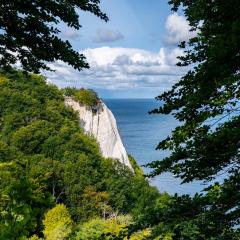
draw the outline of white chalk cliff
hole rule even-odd
[[[84,129],[85,133],[94,136],[99,144],[103,157],[116,159],[123,164],[127,166],[133,171],[133,169],[129,160],[125,147],[124,147],[120,136],[117,127],[116,121],[114,116],[107,106],[102,102],[98,105],[94,111],[89,107],[80,104],[71,97],[65,97],[65,105],[70,107],[79,114],[80,126]]]

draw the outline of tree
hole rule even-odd
[[[82,194],[80,203],[81,205],[81,211],[82,219],[86,221],[90,218],[97,217],[103,217],[104,219],[112,213],[112,207],[108,205],[109,197],[107,192],[98,192],[91,186],[89,186],[84,189],[84,193]]]
[[[27,159],[22,159],[22,155],[18,156],[20,154],[12,155],[16,151],[13,149],[4,149],[0,147],[0,160],[1,158],[0,167],[0,209],[0,239],[19,239],[28,236],[31,231],[38,230],[38,225],[42,215],[46,208],[52,205],[53,203],[51,195],[46,190],[46,183],[49,178],[46,173],[42,173],[45,168],[41,167],[42,163],[40,159],[35,159],[31,158]],[[2,158],[3,154],[1,153],[6,150],[14,152],[7,156],[12,156],[11,161],[6,161],[7,159]],[[1,141],[0,145],[2,145]]]
[[[81,88],[82,89],[77,89],[73,87],[67,87],[62,90],[64,96],[73,98],[76,101],[80,104],[83,105],[87,106],[87,107],[90,111],[91,109],[93,113],[96,113],[98,106],[101,102],[101,100],[98,95],[95,91],[91,89],[87,89]]]
[[[182,123],[166,139],[159,143],[157,149],[162,150],[170,149],[172,153],[161,161],[155,161],[148,165],[154,169],[151,175],[157,175],[165,171],[169,171],[182,179],[183,183],[198,180],[210,181],[215,179],[220,174],[226,179],[219,186],[218,193],[209,198],[209,192],[213,191],[217,184],[215,184],[207,189],[208,193],[204,198],[204,215],[209,217],[205,219],[205,239],[212,236],[218,239],[231,239],[229,231],[237,233],[239,229],[240,215],[240,183],[239,174],[240,168],[239,147],[240,139],[239,92],[240,76],[240,19],[239,15],[240,5],[239,0],[228,0],[205,1],[199,0],[192,1],[186,0],[170,0],[175,12],[181,7],[193,30],[197,30],[197,35],[187,42],[182,42],[179,46],[185,49],[185,55],[180,58],[179,66],[189,66],[190,70],[184,77],[169,90],[156,98],[165,103],[151,113],[171,114]],[[214,225],[210,230],[208,223],[209,218],[213,221]],[[197,214],[193,217],[201,216]]]
[[[46,240],[62,240],[67,239],[67,238],[70,234],[72,230],[72,226],[73,222],[72,223],[71,217],[66,207],[62,204],[58,204],[58,205],[46,213],[45,218],[43,222],[44,226],[45,227],[43,232],[46,238]]]
[[[128,215],[120,215],[113,218],[105,219],[95,218],[88,221],[79,226],[79,230],[76,235],[76,240],[81,240],[102,239],[113,239],[108,237],[110,236],[108,235],[114,235],[118,236],[122,229],[124,229],[127,225],[131,223],[131,217]],[[137,238],[140,239],[142,238]]]
[[[77,9],[89,12],[106,21],[108,20],[106,14],[102,13],[99,7],[100,0],[78,0],[56,1],[52,0],[46,1],[28,0],[24,1],[14,0],[10,1],[0,0],[0,27],[1,31],[0,36],[0,66],[3,67],[20,62],[23,68],[28,71],[32,71],[37,73],[42,69],[50,70],[46,63],[60,60],[67,63],[77,69],[88,68],[88,65],[85,61],[85,57],[72,49],[71,44],[67,41],[62,40],[59,36],[60,30],[56,25],[63,21],[67,26],[78,30],[81,26],[79,20]]]
[[[154,212],[155,205],[160,195],[156,188],[150,186],[136,165],[135,166],[136,174],[116,160],[103,158],[96,140],[89,136],[85,135],[79,124],[79,117],[71,108],[67,108],[64,104],[64,98],[61,91],[54,86],[45,82],[42,76],[34,74],[27,74],[22,71],[12,70],[8,72],[0,69],[0,230],[0,239],[25,239],[30,237],[34,239],[43,237],[43,226],[42,221],[47,210],[61,203],[66,206],[72,219],[79,224],[94,217],[101,217],[106,218],[107,226],[120,231],[119,223],[115,224],[114,219],[107,221],[109,217],[119,214],[131,214],[134,220],[138,218],[148,221]],[[62,235],[65,230],[64,226],[60,224],[56,228],[48,222],[48,231],[50,224],[54,229],[52,235],[47,235],[48,238]],[[146,235],[147,231],[134,235],[136,239],[141,239],[139,234]],[[60,222],[52,217],[53,222]],[[117,222],[121,221],[117,216]]]

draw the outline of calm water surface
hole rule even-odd
[[[159,106],[159,102],[157,102],[153,99],[106,99],[104,100],[115,116],[122,139],[126,149],[137,161],[141,165],[148,163],[155,160],[160,160],[168,154],[168,152],[154,150],[158,143],[163,139],[170,134],[173,129],[178,125],[177,121],[171,116],[161,115],[149,115],[148,111]],[[181,181],[175,178],[169,173],[165,173],[159,176],[158,176],[151,180],[152,184],[158,187],[159,191],[165,191],[172,194],[176,193],[181,194],[193,194],[199,191],[205,186],[198,182],[180,185]],[[147,173],[150,169],[144,169]]]

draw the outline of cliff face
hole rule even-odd
[[[65,104],[73,108],[73,110],[79,113],[80,126],[84,129],[86,134],[89,134],[95,137],[100,146],[103,157],[117,159],[123,164],[129,167],[133,171],[132,167],[118,131],[116,121],[112,113],[102,101],[94,110],[87,106],[81,105],[70,97],[65,97]]]

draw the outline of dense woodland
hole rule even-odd
[[[205,181],[208,186],[204,191],[195,195],[170,196],[166,193],[159,193],[156,188],[151,187],[132,157],[130,158],[135,169],[135,174],[115,160],[102,158],[98,145],[94,139],[86,135],[79,126],[78,117],[74,111],[64,106],[64,95],[71,96],[76,100],[91,107],[98,103],[97,93],[84,89],[71,89],[59,90],[56,86],[46,83],[46,78],[37,74],[43,69],[50,70],[46,63],[61,60],[79,70],[89,67],[84,56],[73,50],[70,42],[60,39],[58,25],[62,21],[70,27],[77,29],[81,27],[76,9],[89,12],[106,21],[108,17],[99,8],[100,0],[52,1],[0,1],[0,175],[0,239],[6,240],[17,239],[45,240],[86,239],[119,239],[194,240],[240,240],[240,167],[239,154],[240,132],[239,100],[240,62],[240,2],[236,0],[192,0],[173,0],[169,1],[173,11],[181,10],[197,35],[187,42],[180,43],[180,47],[185,49],[185,55],[179,58],[178,66],[189,66],[190,70],[171,90],[160,95],[157,99],[165,103],[150,113],[157,114],[171,114],[182,123],[163,141],[159,143],[158,150],[170,150],[170,155],[164,159],[148,164],[154,171],[147,177],[155,176],[167,171],[182,179],[183,183],[199,180]],[[221,175],[221,181],[217,181]]]
[[[0,92],[1,120],[0,151],[1,167],[0,176],[1,202],[0,239],[17,239],[31,236],[35,234],[42,238],[44,231],[48,239],[60,239],[50,235],[59,234],[65,232],[66,236],[77,235],[77,239],[93,239],[81,236],[83,223],[83,228],[99,227],[103,232],[108,230],[110,221],[114,230],[119,225],[126,225],[133,221],[133,217],[146,213],[152,208],[160,195],[156,189],[149,186],[142,174],[134,174],[126,167],[111,159],[104,159],[101,155],[96,141],[90,137],[85,135],[79,125],[78,116],[70,109],[64,106],[64,100],[63,93],[54,86],[46,84],[45,79],[39,75],[29,74],[13,70],[7,73],[2,71],[0,77]],[[71,219],[69,230],[64,230],[68,225],[64,226],[65,217]],[[50,227],[50,232],[46,233]]]

